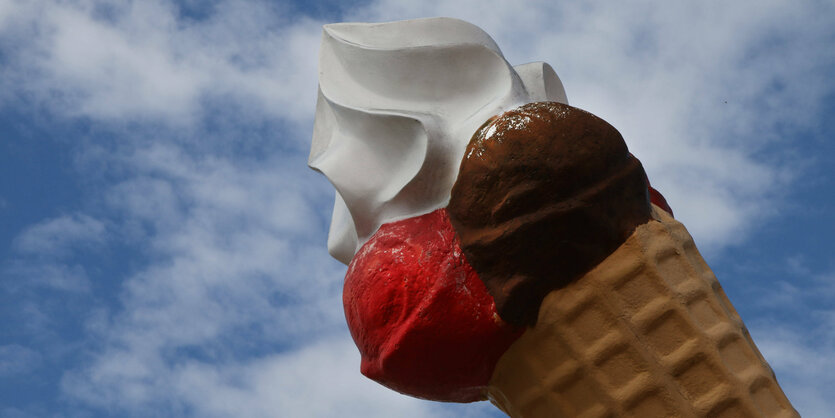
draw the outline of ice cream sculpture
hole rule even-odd
[[[661,194],[650,187],[640,162],[630,154],[619,132],[600,118],[568,105],[562,83],[548,63],[509,65],[492,39],[479,28],[457,19],[436,18],[377,24],[332,24],[324,27],[320,59],[320,87],[309,166],[325,174],[337,190],[328,244],[331,255],[348,265],[343,300],[350,331],[362,355],[362,373],[398,392],[430,400],[466,402],[488,399],[512,417],[697,417],[791,417],[796,413],[683,225],[676,221]]]

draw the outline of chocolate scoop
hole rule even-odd
[[[513,325],[535,325],[542,298],[550,291],[565,286],[590,270],[609,255],[629,237],[636,227],[650,220],[650,203],[644,171],[639,161],[630,154],[620,133],[608,123],[586,111],[556,102],[536,102],[516,108],[486,122],[473,136],[466,150],[448,207],[451,222],[460,238],[463,251],[494,299],[500,317]]]

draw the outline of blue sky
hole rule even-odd
[[[447,405],[415,400],[389,391],[360,376],[358,355],[344,324],[340,293],[345,267],[326,255],[326,237],[334,193],[324,178],[306,167],[316,94],[318,49],[322,24],[338,21],[382,21],[442,15],[465,19],[490,32],[512,64],[546,60],[564,82],[570,103],[599,115],[618,128],[705,255],[796,408],[806,417],[825,417],[834,410],[835,364],[835,154],[835,49],[835,6],[826,1],[674,2],[670,4],[603,2],[395,1],[293,3],[233,0],[208,1],[0,0],[0,393],[0,417],[199,416],[203,417],[328,416],[430,417],[503,416],[488,404]]]

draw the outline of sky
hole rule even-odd
[[[835,24],[835,4],[827,0],[634,2],[373,0],[357,2],[208,1],[0,0],[0,417],[502,417],[489,403],[445,404],[414,399],[386,389],[359,374],[359,355],[346,328],[340,293],[346,267],[327,255],[326,240],[334,191],[325,178],[307,167],[317,88],[317,60],[322,24],[344,21],[373,22],[436,16],[456,17],[478,25],[494,38],[511,64],[548,61],[561,77],[570,102],[614,124],[689,231],[745,322],[790,400],[804,417],[826,417],[835,409],[835,209]]]

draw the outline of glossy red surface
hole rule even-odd
[[[383,225],[355,256],[349,267],[345,282],[343,300],[350,331],[362,355],[362,373],[387,387],[415,397],[441,401],[470,402],[484,399],[484,391],[498,359],[521,333],[499,319],[492,298],[475,272],[465,259],[445,208],[428,214]]]

